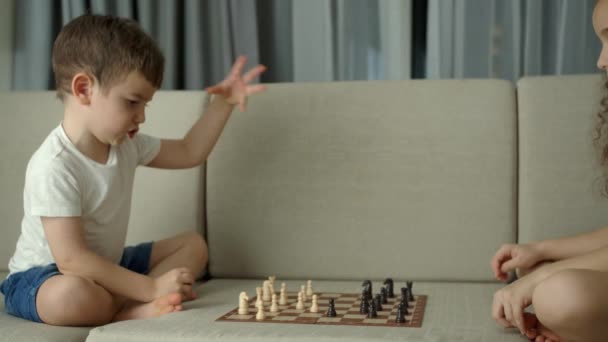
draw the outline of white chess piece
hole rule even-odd
[[[302,285],[301,288],[300,292],[302,293],[302,298],[304,302],[306,302],[308,298],[307,298],[306,294],[305,285]]]
[[[270,287],[270,281],[267,280],[263,282],[263,285],[262,290],[263,294],[262,297],[263,301],[269,301],[271,300]]]
[[[314,293],[312,287],[312,280],[308,280],[307,282],[306,293],[307,297],[309,297],[313,296]]]
[[[256,308],[262,306],[263,308],[262,293],[262,288],[260,287],[256,287],[256,294],[257,294],[256,298],[256,302],[255,306]]]
[[[285,283],[283,283],[281,287],[281,289],[279,299],[279,305],[287,305],[287,299]]]
[[[256,320],[263,320],[265,319],[265,315],[264,311],[263,306],[259,306],[261,307],[258,307],[258,311],[256,315]]]
[[[241,315],[245,315],[249,313],[249,299],[246,293],[244,291],[240,293],[239,298],[238,314]]]
[[[272,275],[274,276],[269,276],[270,287],[271,295],[275,293],[275,288],[274,283],[275,285],[276,276]]]
[[[270,312],[274,313],[278,312],[277,297],[276,293],[275,295],[274,293],[272,296],[272,303],[270,308]]]
[[[299,310],[305,309],[304,308],[303,296],[302,292],[299,292],[298,295],[298,300],[296,305],[296,309]]]
[[[313,313],[317,313],[319,312],[318,301],[318,296],[315,294],[313,294],[312,297],[312,304],[310,308],[310,312]]]

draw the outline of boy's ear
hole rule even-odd
[[[94,79],[89,75],[83,72],[75,74],[72,79],[71,90],[73,95],[80,104],[85,105],[89,105],[91,101],[93,87],[94,83]]]

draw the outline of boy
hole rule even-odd
[[[170,169],[188,168],[201,164],[209,156],[235,104],[244,112],[247,96],[265,90],[262,85],[247,85],[266,69],[259,65],[241,77],[245,61],[244,56],[238,59],[227,78],[207,91],[216,95],[201,118],[181,140],[162,140],[136,133],[145,119],[145,107],[161,84],[165,58],[150,37],[133,21],[106,16],[84,15],[66,25],[56,39],[53,50],[53,64],[58,96],[64,104],[64,118],[60,125],[52,131],[28,163],[24,193],[24,218],[16,250],[9,264],[10,274],[0,287],[8,313],[33,321],[55,325],[74,326],[102,325],[113,321],[151,317],[182,310],[181,302],[196,298],[192,285],[207,263],[207,247],[201,235],[189,233],[153,243],[146,243],[124,249],[134,175],[137,165]]]

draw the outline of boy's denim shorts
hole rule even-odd
[[[44,266],[40,266],[31,268],[25,271],[12,274],[0,285],[0,292],[4,295],[5,307],[6,312],[10,314],[30,321],[43,323],[38,314],[36,307],[36,296],[39,289],[46,280],[53,276],[61,274],[58,269],[55,263]],[[119,265],[140,274],[147,274],[149,270],[150,259],[153,242],[149,242],[125,248]]]

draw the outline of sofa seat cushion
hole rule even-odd
[[[289,324],[216,322],[217,318],[237,307],[239,292],[246,291],[251,299],[255,294],[255,286],[261,286],[261,280],[214,279],[197,287],[199,299],[185,304],[185,311],[153,319],[120,322],[93,329],[87,340],[92,342],[127,341],[284,341],[289,340],[340,341],[344,340],[377,341],[503,341],[525,341],[517,331],[505,330],[492,320],[490,313],[491,303],[494,291],[501,287],[498,283],[414,283],[414,292],[429,295],[422,328],[398,328]],[[313,285],[315,292],[359,292],[361,281],[314,281]],[[305,281],[286,281],[289,291],[296,290]],[[402,283],[396,283],[397,292]],[[376,292],[379,282],[374,282]]]
[[[50,342],[54,341],[61,342],[80,342],[85,341],[90,329],[88,328],[57,327],[44,324],[30,322],[10,315],[5,312],[4,303],[4,296],[0,295],[0,341],[25,341],[32,342],[41,341]],[[8,272],[0,272],[0,281],[4,280]]]

